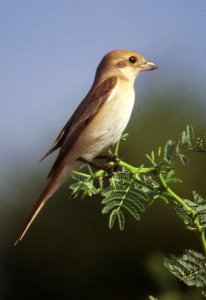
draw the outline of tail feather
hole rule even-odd
[[[74,170],[80,168],[84,164],[81,162],[74,161],[71,165],[66,165],[62,168],[58,169],[56,169],[49,180],[45,189],[41,195],[25,225],[21,231],[14,244],[15,247],[23,238],[27,232],[33,222],[47,201],[57,190],[66,180],[67,178],[71,176],[72,170]]]
[[[25,225],[21,231],[14,244],[15,247],[23,238],[27,232],[33,222],[45,204],[50,197],[50,196],[45,195],[45,192],[43,192],[43,193],[40,197],[27,221]]]

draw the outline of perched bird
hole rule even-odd
[[[80,104],[62,130],[54,143],[49,150],[44,156],[42,160],[60,147],[60,152],[48,176],[48,182],[43,192],[40,196],[26,224],[15,242],[14,246],[23,238],[32,223],[49,198],[50,198],[72,173],[72,171],[81,168],[85,163],[79,160],[81,158],[86,161],[91,161],[105,149],[117,142],[125,128],[130,118],[134,103],[135,97],[134,82],[138,74],[143,71],[153,70],[157,68],[155,64],[148,61],[137,52],[128,50],[113,50],[104,56],[97,68],[93,84],[87,95]]]

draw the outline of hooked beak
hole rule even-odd
[[[156,65],[153,63],[148,61],[144,63],[145,64],[140,65],[141,69],[141,71],[148,71],[156,69],[158,69],[157,65]]]

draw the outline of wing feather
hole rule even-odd
[[[97,114],[101,108],[105,103],[110,95],[118,80],[116,76],[112,76],[102,82],[94,88],[91,88],[88,94],[80,104],[70,119],[64,127],[58,136],[56,140],[47,153],[42,157],[41,161],[57,149],[61,147],[60,153],[59,154],[48,176],[48,179],[52,175],[56,167],[63,158],[65,154],[70,150],[72,146],[78,138],[81,133],[84,129],[93,119]]]

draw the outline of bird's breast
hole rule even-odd
[[[134,88],[129,83],[119,82],[116,86],[105,104],[102,109],[99,113],[97,117],[100,121],[101,119],[104,124],[104,129],[108,130],[108,134],[114,135],[114,139],[119,137],[124,130],[130,118],[132,110],[134,105],[135,95]],[[99,125],[101,129],[101,121]]]
[[[118,82],[105,103],[97,114],[91,122],[85,129],[80,136],[74,147],[82,152],[81,156],[87,159],[93,159],[97,155],[114,143],[119,139],[127,124],[130,118],[133,107],[134,106],[135,94],[133,86],[126,82],[127,83]]]

